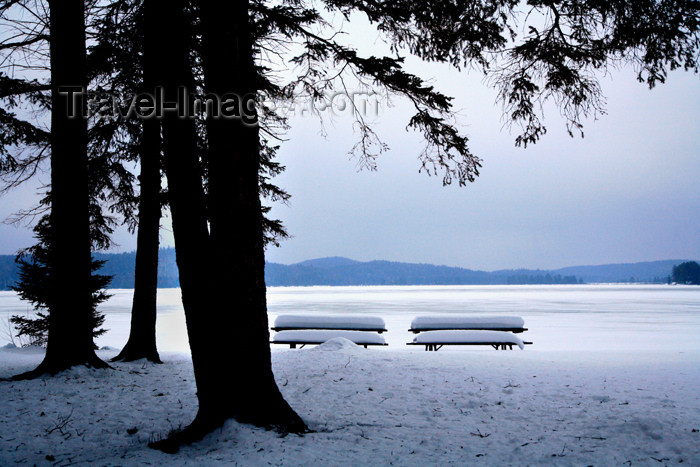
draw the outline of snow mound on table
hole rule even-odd
[[[357,331],[329,330],[296,330],[292,331],[278,331],[272,338],[272,343],[296,343],[321,344],[336,338],[342,338],[361,345],[384,345],[385,341],[383,337],[377,334],[369,332]]]
[[[524,319],[517,316],[475,316],[464,314],[462,315],[438,316],[419,316],[414,318],[411,324],[411,328],[424,330],[435,329],[460,329],[479,328],[483,329],[516,328],[524,328]]]
[[[291,329],[295,328],[308,329],[385,329],[385,322],[381,317],[360,315],[281,315],[277,317],[274,323],[274,328],[287,328]]]
[[[520,349],[524,349],[524,342],[518,337],[512,333],[501,331],[475,331],[456,330],[452,331],[430,331],[424,332],[416,336],[412,341],[416,344],[497,344],[507,343],[517,345]]]
[[[346,338],[342,337],[335,337],[319,345],[311,350],[330,351],[354,351],[359,349],[358,345]]]

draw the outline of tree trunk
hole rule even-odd
[[[161,363],[156,344],[157,285],[159,237],[159,227],[161,214],[160,201],[160,124],[154,120],[144,121],[142,140],[140,184],[139,217],[137,236],[137,249],[135,263],[135,281],[131,317],[131,323],[129,339],[120,353],[111,361],[132,361],[144,358],[155,363]]]
[[[75,101],[59,93],[59,88],[72,87],[79,89],[86,89],[86,55],[84,5],[83,0],[50,0],[50,43],[52,98],[51,121],[51,215],[50,270],[52,303],[49,316],[49,329],[46,356],[38,368],[16,378],[28,378],[47,373],[54,373],[81,364],[97,367],[108,367],[94,352],[90,283],[91,275],[91,247],[89,225],[89,199],[87,165],[87,124],[82,99]]]
[[[163,117],[163,148],[170,206],[182,297],[200,407],[200,411],[192,424],[180,432],[163,441],[154,443],[150,446],[172,453],[182,444],[194,441],[221,425],[226,419],[222,412],[219,416],[199,416],[213,412],[207,402],[213,399],[210,393],[220,391],[220,386],[226,386],[220,377],[213,386],[209,375],[215,370],[220,375],[223,356],[207,352],[207,347],[211,345],[210,330],[222,328],[223,324],[216,321],[216,311],[214,305],[211,263],[213,253],[210,247],[204,196],[202,172],[198,157],[196,131],[194,120],[186,118],[179,118],[175,111],[167,111]],[[180,88],[193,89],[192,71],[189,57],[191,34],[191,28],[185,15],[185,0],[145,0],[146,40],[153,40],[159,51],[156,58],[157,82],[163,89],[163,103],[173,103],[177,101]]]
[[[159,237],[159,228],[161,215],[160,196],[160,186],[161,128],[159,120],[152,118],[143,120],[140,162],[141,166],[140,181],[139,218],[137,237],[137,248],[135,264],[135,280],[131,319],[130,336],[124,348],[112,361],[132,361],[144,358],[156,363],[161,363],[156,344],[157,288]],[[157,63],[157,55],[161,52],[156,47],[151,33],[146,30],[143,45],[143,92],[154,93],[156,76],[158,72],[154,67]]]
[[[259,130],[257,122],[225,118],[208,118],[207,125],[209,151],[207,160],[209,164],[208,178],[212,248],[217,252],[218,262],[228,266],[227,274],[217,274],[217,322],[227,335],[213,335],[211,353],[231,353],[227,371],[238,376],[245,384],[219,388],[206,403],[214,410],[225,408],[225,413],[242,421],[265,426],[275,426],[283,430],[299,432],[306,429],[305,424],[283,398],[272,374],[264,273],[264,243],[259,185],[260,153]],[[228,2],[200,1],[203,47],[202,53],[206,93],[217,96],[236,95],[241,101],[244,113],[253,118],[255,109],[252,99],[256,92],[256,71],[254,67],[252,36],[246,1]],[[211,371],[205,376],[214,383],[219,377],[219,371]]]
[[[242,125],[240,120],[228,126],[217,121],[208,126],[211,147],[208,170],[209,206],[205,201],[197,155],[194,121],[166,112],[163,121],[163,140],[178,267],[199,403],[198,413],[193,423],[182,431],[151,446],[170,452],[177,450],[179,445],[196,440],[234,417],[242,421],[298,432],[306,430],[303,422],[282,397],[276,385],[271,368],[265,292],[262,217],[258,192],[258,127]],[[145,28],[158,36],[164,51],[159,56],[164,102],[175,101],[177,88],[183,86],[193,90],[188,40],[190,32],[182,0],[149,0],[158,7],[151,10],[154,28]],[[244,47],[238,52],[238,44],[219,43],[228,53],[219,56],[210,55],[207,64],[213,80],[208,91],[254,89],[248,27],[247,4],[236,8],[233,26],[224,24],[217,34],[225,34],[225,39],[244,40]],[[224,384],[222,373],[227,378],[235,378],[235,384]],[[235,83],[232,88],[223,86],[227,78]],[[230,5],[237,2],[217,3],[217,8]],[[208,45],[219,38],[215,36],[206,38]]]

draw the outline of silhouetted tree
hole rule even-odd
[[[277,225],[266,222],[259,196],[266,191],[265,151],[260,132],[284,128],[285,119],[263,103],[268,99],[288,101],[304,97],[319,101],[333,86],[346,90],[347,79],[409,100],[415,111],[406,126],[421,132],[427,142],[420,156],[421,170],[442,175],[443,183],[464,185],[478,177],[481,160],[469,151],[468,141],[453,122],[452,100],[415,75],[403,70],[403,52],[427,61],[447,63],[457,68],[477,68],[499,91],[507,122],[522,126],[515,144],[528,146],[547,132],[541,120],[541,103],[551,100],[557,103],[571,134],[581,131],[583,118],[603,113],[602,94],[595,73],[617,62],[633,63],[640,79],[652,87],[665,79],[669,69],[698,70],[698,2],[683,0],[531,1],[524,5],[514,0],[487,2],[440,0],[434,2],[330,0],[316,3],[303,0],[219,2],[179,0],[144,0],[144,49],[154,47],[154,83],[163,87],[166,102],[177,102],[180,87],[191,97],[199,85],[210,93],[234,93],[246,106],[243,118],[226,121],[179,118],[175,112],[167,112],[162,121],[162,144],[180,277],[200,407],[192,426],[159,446],[168,450],[203,435],[230,417],[292,431],[303,431],[304,424],[280,396],[270,369],[264,278],[264,228]],[[364,56],[346,42],[324,15],[335,15],[351,21],[357,14],[366,17],[392,50],[390,56]],[[387,148],[355,108],[359,142],[353,149],[364,166],[375,168],[375,158]],[[246,378],[227,395],[219,382],[221,372]],[[287,50],[298,75],[270,73],[271,63],[285,63]],[[76,124],[63,134],[76,134],[75,146],[83,145],[82,129]],[[223,323],[212,330],[211,322]],[[56,24],[52,18],[52,39]]]
[[[94,249],[107,249],[111,243],[109,236],[117,220],[105,213],[106,209],[120,214],[131,230],[139,226],[138,254],[134,303],[136,327],[121,356],[129,359],[144,358],[159,361],[155,343],[156,285],[158,245],[158,227],[160,216],[160,154],[138,155],[160,150],[143,135],[153,135],[155,130],[145,131],[139,119],[120,119],[97,113],[88,124],[88,170],[90,197],[91,232]],[[88,79],[91,83],[90,93],[94,96],[115,98],[131,96],[140,89],[142,81],[137,33],[132,21],[120,24],[122,8],[130,2],[119,1],[106,4],[88,3],[92,43],[88,56]],[[0,109],[0,123],[6,131],[7,137],[0,140],[0,173],[4,182],[3,190],[12,189],[31,178],[50,154],[49,133]],[[6,69],[49,69],[44,63],[49,55],[42,52],[43,43],[48,44],[48,21],[40,2],[23,0],[6,5],[1,11],[2,20],[23,33],[22,39],[3,43],[0,47],[7,54]],[[50,96],[45,95],[50,86],[37,80],[29,81],[0,75],[0,98],[4,98],[9,110],[29,101],[40,111],[49,109]],[[150,162],[141,166],[141,189],[138,197],[140,222],[136,221],[135,207],[137,198],[133,189],[134,176],[127,165],[142,158]],[[18,213],[17,220],[41,214],[48,208],[46,203],[34,209]],[[6,11],[14,5],[18,7],[14,13]],[[22,17],[22,11],[32,13]]]
[[[99,368],[108,366],[94,354],[91,279],[90,197],[88,189],[87,124],[84,100],[71,98],[63,93],[67,89],[82,90],[87,88],[85,20],[85,8],[83,0],[50,0],[49,4],[50,12],[51,106],[51,187],[50,240],[48,253],[51,275],[48,286],[52,304],[49,316],[49,328],[46,355],[39,367],[16,378],[32,377],[46,373],[54,373],[81,363]]]
[[[137,224],[136,228],[137,240],[134,292],[132,307],[130,333],[127,343],[113,361],[132,361],[144,358],[156,363],[161,363],[156,344],[157,288],[159,233],[161,214],[161,124],[156,118],[140,119],[133,115],[124,119],[98,115],[104,126],[122,128],[127,132],[128,152],[134,153],[124,159],[138,159],[140,167]],[[158,53],[149,43],[144,43],[145,27],[141,2],[114,2],[96,18],[97,44],[90,49],[91,67],[100,82],[105,82],[100,90],[112,98],[126,97],[125,107],[130,105],[130,96],[155,92],[154,69],[154,54]]]
[[[275,382],[271,367],[264,273],[264,240],[263,216],[260,198],[261,182],[259,176],[262,160],[257,109],[245,99],[254,99],[259,90],[259,71],[253,62],[256,32],[250,18],[249,5],[244,1],[223,3],[198,2],[201,25],[204,89],[209,96],[241,96],[242,118],[210,118],[206,119],[210,234],[211,244],[221,263],[227,265],[227,274],[216,274],[217,319],[232,338],[227,339],[220,330],[206,349],[210,364],[214,356],[231,352],[230,347],[239,355],[247,354],[247,358],[233,358],[228,369],[247,383],[229,388],[217,384],[215,368],[207,370],[209,384],[218,388],[205,403],[212,404],[208,416],[210,425],[215,426],[232,417],[258,425],[275,426],[294,431],[305,430],[305,425],[283,398]],[[265,404],[250,404],[255,399],[264,400]]]
[[[30,301],[37,312],[37,318],[15,315],[10,318],[10,322],[14,325],[17,332],[17,337],[27,336],[33,345],[46,346],[48,338],[49,324],[49,315],[54,304],[53,298],[50,294],[52,290],[50,285],[52,276],[50,255],[51,247],[51,230],[49,216],[44,216],[34,228],[35,236],[38,240],[37,244],[20,252],[16,260],[19,265],[19,282],[11,288],[24,300]],[[104,323],[104,315],[98,312],[97,306],[110,297],[104,290],[111,280],[110,276],[95,274],[105,262],[91,259],[91,289],[92,335],[94,339],[107,331],[101,327]]]
[[[694,261],[686,262],[677,265],[672,268],[672,281],[681,284],[685,284],[700,285],[700,265]]]
[[[299,431],[304,426],[280,400],[270,369],[263,273],[262,210],[259,199],[260,136],[258,119],[284,124],[284,119],[261,103],[268,97],[291,100],[304,95],[316,100],[335,85],[344,89],[346,78],[407,98],[416,109],[407,126],[421,132],[428,144],[420,155],[421,169],[443,176],[443,183],[467,184],[479,174],[480,160],[469,151],[467,139],[451,121],[452,100],[404,69],[400,53],[408,52],[426,61],[445,62],[459,68],[477,68],[499,89],[507,120],[523,127],[515,143],[521,146],[535,142],[546,132],[538,104],[551,99],[558,104],[571,134],[582,129],[582,118],[603,112],[602,94],[594,73],[612,62],[631,62],[637,67],[639,79],[651,86],[664,81],[668,69],[683,68],[697,71],[698,35],[698,3],[685,1],[531,2],[521,7],[518,1],[361,2],[353,0],[325,0],[321,6],[306,1],[194,2],[202,45],[202,65],[205,91],[215,94],[233,93],[248,105],[247,115],[230,121],[208,120],[206,124],[208,151],[203,167],[194,159],[193,126],[166,116],[164,123],[164,146],[179,269],[200,404],[198,415],[191,426],[158,447],[169,449],[200,436],[229,417]],[[163,38],[162,66],[169,76],[162,78],[172,99],[175,87],[191,87],[192,75],[185,70],[189,58],[186,2],[154,0],[167,30],[153,26]],[[391,47],[393,56],[364,56],[344,42],[319,11],[320,6],[351,21],[354,14],[365,15]],[[374,158],[386,148],[359,112],[355,113],[361,141],[354,148],[364,166],[374,167]],[[265,59],[282,59],[288,44],[294,44],[292,62],[302,73],[284,83],[265,67]],[[245,382],[227,391],[214,384],[222,372],[243,377]],[[208,319],[227,324],[212,331],[196,310],[208,309]],[[208,256],[216,250],[225,271],[195,255]],[[251,397],[256,390],[272,400],[272,411],[267,399]],[[206,171],[206,198],[200,184]]]

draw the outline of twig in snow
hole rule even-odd
[[[486,438],[490,436],[490,433],[482,434],[478,428],[476,433],[471,432],[470,434],[474,436],[477,436],[481,438]]]
[[[71,408],[71,412],[65,417],[59,415],[58,420],[56,424],[53,428],[46,429],[46,433],[47,435],[57,431],[66,439],[70,438],[71,434],[63,430],[70,424],[73,412],[73,408]]]
[[[566,449],[566,445],[564,445],[561,453],[559,454],[552,454],[552,457],[565,457],[566,455],[565,453]]]

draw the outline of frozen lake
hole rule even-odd
[[[683,354],[687,357],[700,357],[700,286],[638,285],[599,285],[539,286],[422,286],[324,287],[273,287],[268,290],[270,322],[279,314],[354,313],[378,315],[385,319],[389,332],[384,335],[392,350],[417,351],[421,348],[405,346],[414,336],[407,331],[411,321],[416,315],[466,313],[515,315],[522,316],[529,331],[521,335],[535,344],[526,348],[525,352],[550,353],[589,351],[594,352],[624,351],[663,354]],[[160,289],[158,297],[158,346],[161,351],[189,352],[179,289]],[[113,297],[100,308],[106,315],[107,333],[97,341],[100,346],[122,347],[128,337],[132,290],[110,290]],[[29,313],[32,309],[12,292],[0,292],[0,346],[8,342],[7,321],[10,314]],[[458,347],[442,351],[479,351],[472,348]]]

